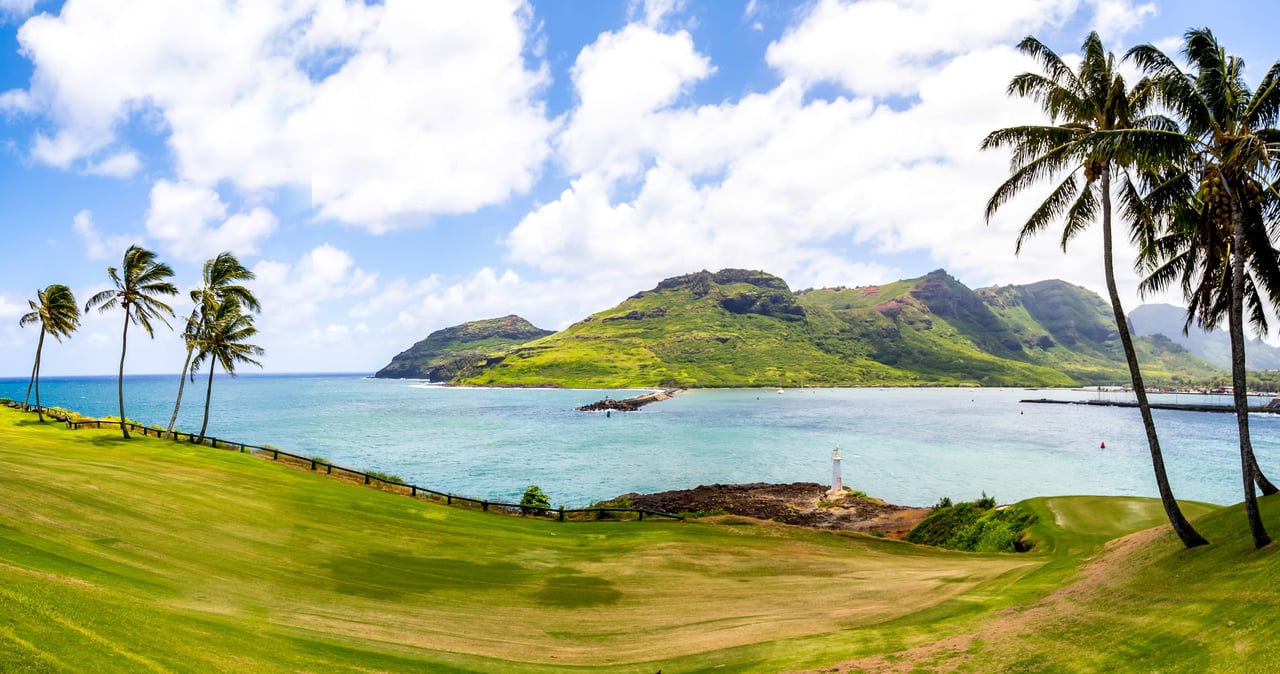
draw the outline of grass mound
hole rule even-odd
[[[1032,544],[1022,535],[1037,517],[1028,509],[1017,504],[997,509],[994,498],[984,497],[976,501],[955,503],[946,498],[919,524],[904,538],[909,542],[967,552],[1026,552]]]

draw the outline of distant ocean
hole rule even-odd
[[[395,474],[419,486],[481,498],[513,499],[532,483],[541,486],[555,503],[576,506],[630,492],[653,492],[716,483],[830,481],[832,448],[842,448],[845,484],[897,504],[930,505],[943,496],[965,501],[986,492],[1004,503],[1042,494],[1153,495],[1157,494],[1137,410],[1019,403],[1022,398],[1089,399],[1099,394],[1079,391],[1003,389],[790,389],[693,391],[634,413],[579,413],[573,408],[606,397],[630,397],[639,391],[449,388],[402,380],[377,380],[358,375],[244,375],[215,379],[209,435],[254,444],[269,444],[306,456],[325,457],[341,465]],[[1179,498],[1227,504],[1242,500],[1233,415],[1156,411],[1156,418],[1175,493]],[[95,416],[117,414],[115,377],[42,378],[41,402]],[[126,377],[126,414],[145,424],[167,425],[178,383],[176,375]],[[1254,446],[1265,471],[1280,481],[1280,416],[1252,415]],[[178,427],[199,430],[205,381],[199,378],[188,386]],[[27,380],[0,379],[0,396],[22,400]],[[1181,402],[1205,402],[1202,396],[1181,396]]]

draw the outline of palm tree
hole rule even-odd
[[[1113,260],[1113,173],[1118,172],[1118,194],[1122,208],[1131,225],[1137,226],[1145,217],[1135,181],[1126,169],[1137,147],[1101,151],[1101,141],[1116,131],[1131,129],[1167,129],[1173,125],[1167,118],[1146,114],[1149,98],[1141,87],[1131,94],[1116,67],[1114,55],[1106,52],[1097,33],[1090,33],[1081,47],[1083,59],[1076,73],[1057,54],[1033,37],[1026,37],[1017,48],[1038,61],[1044,74],[1027,72],[1012,78],[1007,93],[1036,100],[1050,119],[1051,125],[1010,127],[992,132],[982,143],[983,150],[1007,147],[1012,151],[1011,174],[988,201],[985,214],[988,221],[1003,205],[1035,183],[1065,176],[1022,226],[1015,249],[1019,253],[1023,242],[1061,218],[1065,223],[1060,241],[1064,252],[1070,240],[1099,217],[1102,225],[1104,270],[1107,289],[1146,435],[1161,501],[1172,526],[1185,546],[1192,547],[1208,543],[1186,519],[1172,494],[1144,384],[1116,284]]]
[[[191,291],[190,296],[194,306],[192,312],[186,321],[183,336],[186,346],[186,354],[173,414],[168,425],[168,431],[172,432],[181,404],[184,387],[195,349],[195,343],[207,322],[207,317],[215,311],[218,304],[228,298],[234,298],[243,307],[255,312],[262,308],[253,292],[237,282],[252,280],[256,277],[253,272],[242,265],[231,252],[223,252],[205,262],[203,269],[203,283],[201,287]]]
[[[207,317],[200,335],[195,341],[196,354],[192,362],[192,372],[197,371],[206,360],[210,361],[204,416],[198,440],[203,441],[208,424],[214,371],[219,364],[225,372],[234,377],[237,365],[246,363],[261,367],[261,363],[252,357],[263,355],[263,348],[245,342],[257,333],[252,317],[243,313],[238,300],[230,296],[215,307],[212,314]]]
[[[19,325],[24,327],[30,324],[39,323],[41,327],[31,379],[22,407],[26,408],[34,384],[36,405],[39,421],[44,421],[39,392],[39,374],[42,350],[45,336],[50,335],[60,342],[63,336],[68,336],[78,328],[80,315],[78,305],[70,289],[66,285],[54,284],[43,290],[37,292],[37,300],[29,300],[30,312],[20,318]]]
[[[87,312],[96,306],[102,313],[121,306],[125,313],[122,334],[122,350],[119,369],[118,388],[121,430],[124,438],[129,438],[125,414],[123,390],[123,379],[125,358],[127,351],[127,336],[130,323],[138,324],[154,339],[152,322],[157,319],[169,326],[163,314],[174,315],[173,309],[158,298],[178,294],[178,289],[168,279],[174,275],[169,265],[157,261],[155,253],[134,244],[124,253],[122,268],[108,267],[108,275],[115,286],[115,290],[105,290],[91,297],[84,308]]]
[[[1233,400],[1236,410],[1247,516],[1255,546],[1260,548],[1271,542],[1258,510],[1255,485],[1262,477],[1250,441],[1243,323],[1251,257],[1257,284],[1261,284],[1274,305],[1280,296],[1280,278],[1272,276],[1264,259],[1260,264],[1258,256],[1274,257],[1263,206],[1280,171],[1274,153],[1280,138],[1280,130],[1272,128],[1280,114],[1280,61],[1273,64],[1254,93],[1243,80],[1244,61],[1226,53],[1207,27],[1186,32],[1182,51],[1193,71],[1185,74],[1173,60],[1151,44],[1132,48],[1128,54],[1152,79],[1154,95],[1183,122],[1185,129],[1176,140],[1185,146],[1170,184],[1181,187],[1187,199],[1193,198],[1190,175],[1200,179],[1193,182],[1209,218],[1230,234],[1226,302],[1213,303],[1226,310],[1232,349]],[[1255,325],[1262,326],[1260,303],[1254,302]]]

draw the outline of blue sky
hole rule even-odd
[[[1092,28],[1117,52],[1146,41],[1173,51],[1186,28],[1207,25],[1260,76],[1280,55],[1268,30],[1280,17],[1274,3],[1087,0],[546,1],[146,0],[0,0],[6,21],[0,28],[0,226],[6,244],[0,274],[0,376],[27,374],[37,334],[16,324],[38,287],[67,283],[82,301],[107,286],[106,270],[135,242],[157,251],[185,290],[196,285],[203,260],[229,249],[257,272],[266,372],[372,372],[428,332],[463,321],[519,313],[543,328],[560,328],[675,274],[734,266],[764,269],[799,287],[884,283],[944,268],[972,287],[1058,278],[1102,291],[1097,238],[1083,235],[1064,256],[1049,235],[1013,256],[1013,242],[1025,204],[1013,203],[989,225],[982,220],[983,203],[1007,171],[1006,156],[978,153],[977,144],[990,129],[1039,120],[1036,109],[1002,94],[1011,75],[1033,68],[1012,47],[1030,33],[1071,55]],[[70,340],[46,348],[45,374],[110,374],[116,369],[121,316],[92,314]],[[167,373],[181,368],[182,341],[163,327],[153,340],[130,340],[128,373]],[[1135,305],[1135,276],[1121,263],[1128,302]]]

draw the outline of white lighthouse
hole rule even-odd
[[[845,494],[842,482],[841,461],[840,449],[837,446],[832,453],[832,484],[831,489],[828,493],[828,497],[841,497]]]

